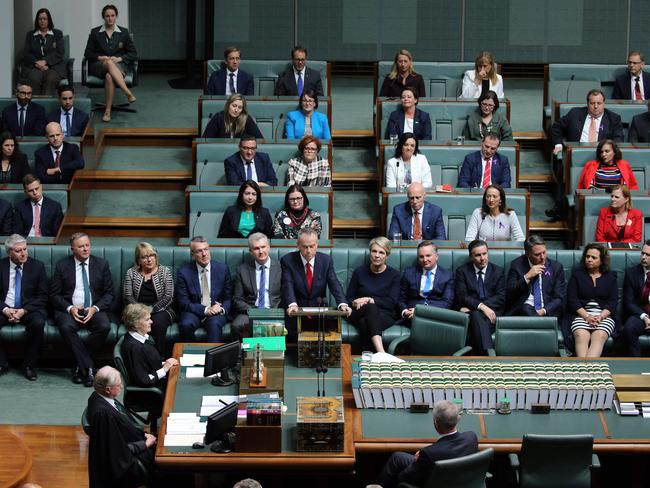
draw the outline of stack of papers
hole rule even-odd
[[[184,367],[203,366],[205,365],[205,354],[183,354],[180,359],[180,366]]]
[[[167,419],[166,430],[164,441],[164,446],[191,446],[196,442],[203,442],[207,426],[207,422],[201,422],[199,417],[194,412],[188,413],[171,412]]]
[[[231,403],[235,402],[240,403],[239,395],[207,395],[202,397],[202,402],[200,412],[200,417],[207,417],[218,411],[222,409]]]

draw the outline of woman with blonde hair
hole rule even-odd
[[[475,59],[475,69],[466,71],[462,81],[462,93],[461,98],[468,98],[477,99],[485,91],[494,91],[497,95],[499,99],[505,98],[503,87],[503,79],[496,71],[496,64],[491,53],[483,50]]]
[[[423,77],[413,70],[413,58],[410,52],[405,49],[401,49],[396,53],[391,70],[385,77],[379,93],[379,97],[399,97],[404,87],[409,86],[415,88],[418,97],[426,97]]]
[[[230,139],[239,138],[244,135],[251,135],[257,138],[264,138],[253,118],[248,115],[246,100],[241,94],[232,94],[225,102],[224,109],[213,116],[207,125],[202,135],[205,138],[228,138]]]

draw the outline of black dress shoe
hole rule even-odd
[[[94,382],[94,372],[93,368],[89,368],[87,372],[87,374],[83,382],[84,386],[88,387],[92,387]]]
[[[80,367],[76,367],[73,371],[72,379],[72,383],[79,384],[83,383],[83,377],[81,373]]]
[[[31,366],[27,366],[23,368],[23,373],[26,379],[30,380],[28,381],[33,381],[37,380],[37,374],[34,368],[30,367]]]
[[[3,375],[8,373],[10,369],[8,365],[2,365],[4,366],[0,366],[0,375]]]

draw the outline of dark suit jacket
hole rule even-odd
[[[238,230],[242,209],[236,205],[228,207],[223,215],[218,234],[218,238],[245,238]],[[261,207],[254,213],[255,226],[250,233],[261,232],[265,234],[270,239],[273,235],[272,227],[273,223],[268,209]]]
[[[24,136],[45,136],[45,131],[46,119],[44,107],[36,102],[29,102],[25,115]],[[21,137],[18,121],[18,111],[16,103],[12,103],[2,110],[2,122],[3,130],[11,133],[16,137]]]
[[[271,186],[278,186],[276,174],[268,154],[263,152],[256,152],[254,159],[255,169],[257,177],[257,181],[265,183]],[[225,161],[225,172],[227,184],[239,186],[246,181],[246,177],[244,165],[240,153],[238,152],[228,157]]]
[[[625,319],[631,316],[639,317],[641,314],[646,313],[642,306],[642,294],[645,278],[645,272],[643,267],[639,264],[626,268],[623,290],[623,308]]]
[[[21,293],[21,307],[28,313],[35,311],[40,311],[44,316],[48,314],[45,309],[47,305],[48,299],[47,279],[44,265],[42,262],[30,257],[23,265],[22,270]],[[10,262],[8,257],[0,259],[0,301],[0,311],[8,306],[4,301],[9,290],[10,286],[9,278],[10,274]]]
[[[110,56],[121,57],[123,61],[130,69],[134,61],[138,59],[137,51],[127,28],[122,26],[118,26],[121,32],[114,31],[112,35],[112,42],[108,45],[106,33],[100,31],[102,26],[98,26],[90,30],[84,55],[90,62],[96,62],[99,56]]]
[[[448,309],[452,308],[454,301],[454,278],[452,272],[443,268],[438,264],[434,279],[433,286],[427,297],[422,297],[420,293],[420,288],[423,269],[419,266],[407,267],[404,271],[400,284],[399,312],[401,313],[404,309],[415,307],[416,304],[422,304],[426,302],[427,305]]]
[[[483,180],[482,165],[483,157],[480,150],[466,155],[461,167],[458,180],[458,187],[465,188],[481,188]],[[508,158],[496,152],[491,161],[491,180],[493,184],[498,184],[505,188],[511,188],[511,176]]]
[[[427,240],[445,240],[446,236],[441,208],[435,205],[425,201],[422,211],[422,239]],[[413,211],[408,201],[396,205],[393,209],[393,213],[389,229],[388,235],[391,239],[396,233],[401,233],[402,239],[406,240],[410,239],[412,228]]]
[[[227,76],[229,74],[229,70],[225,67],[221,67],[218,71],[213,72],[210,77],[207,86],[207,94],[212,95],[225,95],[227,85],[229,84],[229,80]],[[239,69],[237,75],[235,88],[237,93],[244,95],[254,95],[254,77],[243,70]]]
[[[577,107],[572,109],[565,115],[555,122],[551,127],[552,145],[563,144],[563,140],[574,142],[579,141],[585,121],[588,115],[588,111],[587,107]],[[618,142],[622,142],[624,138],[623,129],[620,116],[605,108],[598,134],[598,141],[605,139],[612,139]]]
[[[41,207],[40,220],[41,234],[44,236],[56,236],[63,219],[63,214],[61,205],[56,201],[44,196]],[[31,200],[28,198],[17,203],[15,207],[14,224],[14,228],[13,232],[26,237],[29,233],[33,224],[33,206]]]
[[[546,268],[542,275],[542,292],[544,308],[548,316],[552,316],[560,318],[564,310],[564,302],[566,294],[566,285],[563,266],[559,262],[547,259],[545,264]],[[526,283],[524,276],[531,268],[527,256],[523,255],[511,261],[507,279],[507,308],[506,315],[514,315],[514,310],[523,305],[531,293],[531,283]]]
[[[202,294],[196,263],[193,261],[184,265],[178,270],[177,279],[177,296],[179,311],[191,313],[199,317],[205,317],[205,306],[201,304]],[[232,288],[230,274],[228,267],[225,264],[210,260],[210,279],[211,303],[219,302],[224,310],[226,316],[230,313],[232,298]]]
[[[311,293],[307,289],[305,269],[299,252],[295,251],[287,254],[281,258],[283,293],[283,298],[285,306],[295,303],[300,307],[309,306],[319,306],[318,299],[326,297],[327,288],[338,304],[347,303],[342,287],[337,278],[332,259],[328,255],[318,252],[316,254],[313,272],[313,277]]]
[[[10,203],[3,199],[0,199],[0,232],[5,236],[9,236],[13,231],[13,224],[14,218],[13,213],[13,208]]]
[[[83,111],[75,107],[74,108],[71,120],[71,130],[70,137],[78,137],[82,136],[89,121],[89,116]],[[60,123],[61,119],[61,110],[60,108],[51,112],[47,117],[46,123],[54,122]]]
[[[62,30],[52,29],[53,35],[49,35],[45,36],[45,43],[43,49],[44,56],[41,51],[40,35],[34,35],[34,30],[30,29],[26,34],[23,55],[23,66],[30,69],[34,68],[35,62],[44,59],[50,69],[54,69],[58,73],[61,78],[67,78],[66,68],[66,64],[64,60],[65,52],[65,47]]]
[[[231,138],[231,134],[226,131],[224,120],[224,112],[222,111],[214,115],[208,123],[202,135],[205,138]],[[264,137],[252,117],[248,115],[244,129],[241,133],[237,133],[233,135],[234,138],[238,138],[244,135],[251,135],[257,138],[263,139]]]
[[[85,162],[78,147],[74,144],[68,143],[64,141],[62,145],[61,161],[60,165],[62,173],[51,176],[46,173],[47,169],[54,168],[55,164],[54,158],[49,144],[38,149],[35,153],[35,173],[43,184],[54,183],[65,184],[70,183],[76,169],[84,169]]]
[[[233,315],[241,314],[245,314],[249,308],[254,308],[257,298],[258,290],[256,280],[256,263],[254,259],[249,261],[239,264],[237,268],[234,280],[233,305]],[[276,308],[280,307],[282,288],[282,270],[280,264],[272,259],[267,278],[267,286],[270,304],[270,308]]]
[[[612,94],[612,99],[632,100],[631,75],[629,71],[615,78],[613,93]],[[642,81],[644,92],[644,99],[650,99],[650,74],[642,70]]]
[[[286,70],[279,75],[274,88],[274,95],[279,96],[298,96],[298,92],[294,72],[293,65],[289,65]],[[303,88],[303,92],[307,90],[313,90],[317,96],[324,96],[322,84],[319,71],[306,67],[304,73]]]
[[[397,481],[415,484],[419,486],[424,486],[430,471],[436,461],[452,459],[478,452],[478,442],[476,433],[469,431],[467,432],[459,432],[439,438],[437,442],[421,449],[418,459],[411,464],[399,474]]]
[[[644,112],[645,113],[638,114],[633,117],[628,130],[628,141],[632,143],[642,142],[645,143],[650,142],[650,113]],[[650,94],[650,85],[648,91]]]
[[[432,140],[432,126],[429,114],[416,108],[413,124],[413,132],[416,139],[421,140]],[[389,139],[391,134],[396,134],[399,136],[404,133],[404,113],[401,107],[399,107],[391,113],[387,124],[384,136],[385,139]]]
[[[476,310],[481,303],[491,308],[497,315],[501,315],[504,311],[506,298],[506,286],[504,272],[503,268],[489,262],[484,275],[484,283],[486,295],[486,299],[480,300],[479,295],[478,284],[473,264],[468,262],[456,269],[455,278],[455,295],[457,304],[457,308],[466,307],[472,311]]]
[[[11,171],[9,175],[7,183],[22,184],[22,180],[25,175],[31,172],[29,166],[28,162],[27,157],[24,153],[20,152],[14,152],[14,159],[11,163]]]
[[[55,269],[50,288],[50,300],[55,312],[67,314],[67,308],[72,305],[72,298],[76,283],[75,259],[72,255],[62,259],[56,263]],[[92,295],[92,306],[96,306],[101,311],[108,311],[114,299],[112,278],[108,262],[102,258],[90,255],[89,260],[89,283]]]

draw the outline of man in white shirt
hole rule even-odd
[[[218,70],[212,73],[209,79],[206,92],[210,95],[224,95],[229,96],[238,93],[242,95],[254,95],[254,78],[251,74],[239,69],[241,58],[241,52],[239,48],[231,45],[224,50],[224,59],[223,66]]]
[[[57,91],[60,107],[49,114],[47,118],[47,123],[54,122],[59,123],[62,128],[63,132],[66,137],[80,137],[82,136],[89,121],[89,115],[74,106],[75,91],[73,86],[59,86]]]
[[[23,179],[23,189],[28,198],[24,199],[15,205],[14,221],[14,232],[23,236],[33,237],[56,236],[63,220],[62,204],[43,195],[43,187],[39,179],[31,174],[27,174]]]
[[[643,71],[645,66],[644,55],[639,51],[633,51],[628,54],[627,61],[627,72],[617,77],[614,83],[614,87],[612,95],[612,99],[631,100],[639,101],[650,99],[650,74]]]

